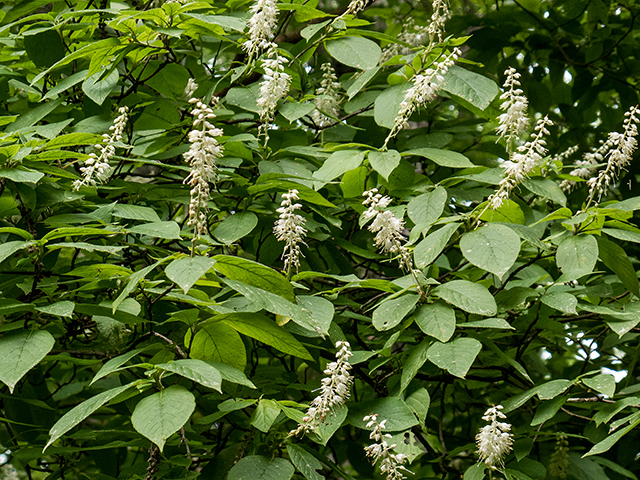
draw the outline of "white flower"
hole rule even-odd
[[[496,465],[503,466],[502,459],[511,451],[512,439],[513,435],[509,432],[511,429],[511,425],[505,422],[498,421],[498,419],[504,419],[507,417],[499,410],[503,409],[502,405],[490,407],[481,419],[491,423],[480,429],[480,432],[476,435],[476,439],[480,461],[485,463],[493,469],[496,469]]]
[[[0,477],[3,480],[21,480],[17,472],[17,471],[13,465],[9,463],[6,463],[0,467]]]
[[[367,455],[374,466],[380,459],[380,468],[381,472],[387,474],[386,480],[401,480],[405,478],[402,471],[412,473],[402,465],[409,458],[404,454],[391,452],[398,446],[394,444],[389,445],[388,440],[393,437],[389,434],[384,434],[383,431],[386,427],[387,419],[377,422],[378,414],[371,414],[364,417],[363,421],[367,422],[367,428],[374,427],[370,435],[370,439],[376,442],[364,448]]]
[[[383,149],[385,149],[390,139],[394,137],[404,128],[408,125],[408,121],[415,110],[421,106],[425,105],[434,99],[444,83],[444,76],[452,65],[453,66],[461,54],[460,49],[456,48],[441,60],[436,62],[422,74],[415,75],[413,79],[413,86],[407,90],[400,105],[400,109],[394,121],[394,124],[384,144]]]
[[[636,106],[632,106],[629,111],[625,113],[624,128],[624,133],[611,133],[609,139],[614,148],[608,152],[608,156],[607,165],[604,170],[601,170],[597,177],[589,180],[588,183],[590,189],[585,209],[587,209],[597,195],[599,199],[607,193],[609,186],[613,183],[620,171],[628,166],[632,159],[633,154],[637,146],[637,141],[635,137],[639,134],[636,124],[640,121],[636,115],[640,115],[640,109]]]
[[[189,78],[187,85],[185,88],[184,92],[184,96],[187,98],[192,98],[194,94],[198,87],[198,85],[193,78]]]
[[[76,190],[83,186],[96,186],[98,182],[103,182],[107,181],[112,169],[109,163],[110,159],[115,155],[115,143],[122,140],[122,135],[128,119],[128,107],[124,106],[119,108],[118,112],[120,115],[114,120],[114,124],[110,128],[111,134],[102,134],[104,144],[96,144],[94,147],[101,152],[99,156],[92,152],[89,159],[85,160],[84,165],[80,169],[84,178],[73,181],[73,189]]]
[[[324,73],[320,86],[316,91],[317,97],[315,101],[317,110],[314,111],[312,117],[316,125],[322,126],[333,121],[326,113],[334,117],[338,117],[340,110],[340,93],[341,85],[337,80],[335,72],[330,63],[324,63],[321,67]]]
[[[193,129],[188,133],[188,138],[191,145],[189,150],[182,155],[191,167],[191,172],[185,179],[183,183],[188,184],[192,187],[190,192],[191,198],[189,209],[189,216],[188,225],[194,227],[194,241],[206,232],[207,226],[206,213],[208,209],[207,202],[210,196],[209,184],[217,180],[217,168],[216,159],[222,156],[223,148],[218,142],[216,138],[222,135],[223,131],[215,126],[209,121],[216,117],[212,109],[198,98],[193,98],[188,101],[197,106],[192,112],[194,118],[193,123]],[[212,101],[216,102],[217,98],[213,97]]]
[[[533,140],[518,147],[516,152],[512,154],[510,159],[502,163],[501,167],[504,169],[505,176],[499,184],[498,191],[491,195],[488,200],[489,204],[494,210],[500,207],[504,200],[508,199],[510,193],[518,184],[524,180],[533,169],[540,165],[543,158],[547,151],[545,141],[542,135],[550,135],[546,127],[553,124],[546,116],[538,121],[531,136]]]
[[[390,210],[385,210],[391,201],[391,198],[377,194],[378,190],[374,188],[362,194],[367,198],[363,201],[363,205],[370,207],[363,213],[364,220],[374,219],[368,228],[371,232],[376,233],[374,240],[375,245],[384,253],[388,253],[397,254],[401,268],[409,272],[413,272],[413,264],[411,256],[407,249],[403,244],[404,238],[401,233],[404,228],[404,222],[393,214]]]
[[[510,148],[513,140],[523,133],[527,128],[529,120],[527,116],[528,101],[519,87],[521,83],[517,80],[522,76],[513,68],[511,67],[504,72],[507,77],[503,86],[505,91],[499,98],[505,100],[501,105],[500,109],[506,112],[498,116],[499,124],[495,131],[500,134],[500,138],[507,136],[507,144]]]
[[[350,373],[351,367],[348,360],[352,355],[350,344],[345,341],[339,341],[334,345],[338,351],[336,354],[336,361],[329,363],[324,371],[326,376],[321,380],[322,386],[318,389],[322,392],[312,402],[302,422],[297,429],[290,432],[289,435],[296,435],[315,430],[333,410],[343,404],[350,397],[350,387],[352,382],[352,378]]]
[[[292,201],[299,199],[297,190],[293,189],[282,195],[281,207],[276,210],[280,215],[274,227],[274,232],[278,241],[284,241],[285,245],[283,254],[281,258],[284,259],[284,266],[288,276],[293,265],[298,271],[300,264],[299,256],[302,255],[300,249],[300,244],[304,244],[303,239],[307,231],[303,226],[306,219],[294,212],[303,206]]]
[[[287,59],[278,55],[276,44],[270,44],[266,59],[262,62],[265,73],[265,79],[260,85],[260,94],[256,104],[260,107],[260,118],[263,123],[263,127],[266,131],[268,125],[274,117],[275,111],[279,100],[285,98],[288,92],[291,78],[284,70],[284,63]]]
[[[249,28],[249,39],[241,46],[247,53],[250,59],[261,50],[268,48],[274,35],[277,19],[278,11],[275,0],[259,0],[249,9],[253,14],[248,22]]]
[[[414,18],[409,17],[403,24],[403,28],[401,32],[398,36],[398,40],[410,45],[412,49],[398,43],[391,43],[384,47],[382,56],[380,60],[380,64],[383,64],[392,58],[397,55],[407,55],[411,53],[413,48],[419,47],[424,44],[428,37],[428,27],[416,26]]]
[[[450,14],[448,6],[447,0],[433,0],[432,4],[433,8],[433,12],[431,18],[431,22],[428,28],[429,36],[432,42],[437,37],[438,41],[442,43],[442,35],[446,21],[450,18]]]

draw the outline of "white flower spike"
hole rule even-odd
[[[301,209],[302,205],[293,202],[299,199],[297,190],[293,189],[282,195],[281,207],[276,210],[280,215],[274,226],[274,232],[278,241],[284,241],[285,245],[282,257],[288,278],[291,270],[294,266],[297,272],[300,265],[300,257],[302,254],[300,250],[300,244],[305,244],[303,240],[307,230],[304,228],[305,218],[295,213],[296,209]]]
[[[80,168],[83,178],[73,182],[73,189],[77,190],[83,186],[96,186],[98,182],[102,183],[108,180],[110,174],[112,169],[109,162],[111,158],[115,155],[115,144],[122,140],[122,135],[128,119],[128,107],[124,106],[118,109],[119,116],[114,120],[114,124],[110,128],[111,134],[103,134],[103,144],[96,144],[95,148],[100,151],[100,155],[93,153],[90,154],[90,158],[84,161],[84,166]]]
[[[480,461],[485,463],[494,470],[498,467],[503,467],[503,459],[512,449],[513,435],[509,433],[511,429],[511,425],[497,419],[505,419],[506,415],[501,412],[503,405],[497,405],[490,408],[486,411],[482,419],[490,423],[480,429],[480,432],[476,435],[476,439]]]
[[[518,81],[521,75],[513,68],[511,67],[504,72],[507,77],[503,86],[505,91],[500,97],[501,100],[506,100],[501,104],[500,109],[506,112],[498,116],[499,126],[495,129],[502,139],[506,135],[507,146],[511,148],[513,140],[518,138],[527,128],[529,121],[527,116],[528,100],[523,94],[523,91],[518,87],[522,84]]]
[[[191,198],[189,209],[189,216],[188,225],[194,227],[194,241],[206,233],[207,229],[206,213],[208,209],[207,203],[210,196],[210,189],[209,184],[217,180],[217,166],[216,159],[223,156],[223,148],[215,138],[223,135],[223,131],[215,126],[210,122],[215,116],[211,107],[203,103],[200,99],[193,98],[188,101],[197,106],[192,112],[194,118],[193,123],[193,129],[189,132],[188,137],[191,147],[183,156],[191,167],[191,172],[185,179],[183,183],[188,184],[192,187],[190,192]],[[216,102],[217,98],[213,97],[211,101]]]
[[[374,466],[380,460],[380,469],[382,473],[386,474],[386,480],[402,480],[406,478],[402,472],[414,473],[402,465],[409,458],[404,454],[391,452],[398,446],[394,444],[389,445],[388,440],[393,437],[389,434],[382,433],[386,426],[387,419],[378,422],[378,414],[371,414],[364,417],[363,421],[367,422],[367,428],[373,427],[370,437],[375,443],[365,448],[366,455],[371,458],[369,459]]]
[[[336,361],[329,363],[324,371],[326,376],[322,379],[322,385],[319,389],[322,393],[313,400],[302,422],[296,430],[292,430],[289,434],[291,436],[315,430],[325,419],[332,411],[346,402],[350,395],[350,388],[352,381],[352,377],[350,373],[351,367],[348,360],[352,355],[350,344],[345,341],[339,341],[334,345],[338,351],[336,354]]]
[[[277,23],[277,19],[278,11],[275,0],[258,0],[250,9],[253,15],[248,21],[249,31],[249,39],[241,46],[247,53],[250,59],[254,57],[259,51],[264,50],[270,47]]]

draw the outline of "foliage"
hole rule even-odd
[[[587,478],[595,480],[636,478],[640,415],[638,367],[640,229],[635,224],[640,194],[631,157],[635,148],[640,61],[637,5],[593,0],[458,2],[428,1],[268,1],[7,1],[0,11],[0,347],[2,473],[7,477],[129,479],[256,479],[482,478],[495,473],[477,457],[475,439],[482,427],[489,428],[481,457],[508,479]],[[492,455],[490,438],[508,431],[513,435]]]

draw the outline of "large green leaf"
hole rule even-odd
[[[448,343],[435,342],[427,351],[427,358],[438,367],[446,370],[453,375],[462,378],[464,378],[482,347],[481,343],[477,339],[462,337]]]
[[[86,400],[70,410],[53,425],[49,432],[50,438],[43,450],[44,451],[54,442],[63,435],[81,422],[94,412],[114,398],[140,382],[138,381],[132,383],[105,391]]]
[[[353,36],[348,36],[329,41],[325,45],[328,52],[334,59],[343,64],[363,70],[367,70],[376,67],[382,52],[378,44],[366,38]]]
[[[214,321],[221,321],[243,334],[273,347],[285,353],[299,357],[308,360],[314,360],[305,347],[290,333],[265,316],[255,313],[234,313],[214,317]]]
[[[99,72],[92,75],[83,82],[82,89],[85,94],[98,105],[102,105],[116,85],[119,79],[119,74],[118,69],[114,69],[104,78],[100,78],[103,76],[103,72]]]
[[[217,239],[226,244],[232,244],[251,233],[258,223],[258,217],[252,212],[240,212],[226,217],[214,230],[213,234]]]
[[[190,289],[216,262],[214,259],[201,256],[195,257],[185,257],[175,260],[165,268],[165,273],[169,279],[177,284],[186,294]]]
[[[146,350],[146,348],[139,348],[118,356],[112,358],[105,363],[95,375],[91,382],[91,384],[95,383],[98,380],[114,372],[120,371],[122,366],[132,358]]]
[[[442,342],[446,342],[452,337],[456,327],[456,318],[454,309],[443,302],[438,301],[434,303],[422,305],[417,308],[414,315],[416,323],[424,333]]]
[[[236,368],[241,371],[244,371],[246,364],[246,352],[244,344],[241,338],[235,329],[221,322],[214,322],[206,324],[197,330],[196,334],[192,338],[191,330],[187,330],[184,343],[189,348],[191,357],[202,360],[220,362]]]
[[[435,189],[412,199],[407,206],[407,213],[410,219],[418,226],[426,226],[435,223],[443,212],[447,199],[447,191],[442,187],[436,187]]]
[[[421,297],[419,295],[411,294],[407,294],[383,302],[373,311],[372,320],[373,325],[377,330],[382,331],[388,330],[399,324],[413,308]]]
[[[557,266],[562,270],[563,276],[576,278],[592,272],[598,258],[598,243],[594,236],[582,234],[565,238],[559,245],[556,254],[556,258]]]
[[[434,289],[434,294],[457,307],[467,312],[487,316],[494,316],[497,312],[497,306],[493,297],[487,289],[487,288],[480,284],[471,282],[464,280],[454,280],[439,286]]]
[[[326,159],[320,169],[313,173],[314,178],[323,183],[329,182],[340,176],[346,172],[354,169],[361,165],[364,159],[365,153],[364,151],[351,150],[342,150],[334,153]]]
[[[295,471],[293,465],[285,459],[278,457],[269,459],[263,456],[253,455],[243,458],[234,465],[229,472],[227,478],[229,480],[290,480]]]
[[[0,262],[4,261],[4,260],[12,255],[16,252],[27,247],[32,243],[23,241],[10,241],[12,242],[7,242],[0,245]]]
[[[427,359],[427,350],[430,345],[430,341],[426,339],[419,344],[413,347],[408,357],[404,363],[402,370],[400,388],[401,392],[405,390],[413,379],[421,367],[423,366]]]
[[[195,409],[195,396],[183,386],[174,385],[141,400],[136,406],[131,417],[132,424],[137,431],[155,444],[163,451],[166,440],[184,426]]]
[[[397,431],[404,431],[409,429],[417,424],[417,419],[405,402],[398,397],[391,396],[355,403],[351,408],[348,418],[348,422],[358,428],[371,430],[373,427],[367,427],[367,422],[363,421],[364,416],[374,413],[379,414],[378,421],[387,420],[386,427],[386,431],[392,432]]]
[[[279,415],[281,411],[279,404],[275,400],[269,399],[261,399],[259,402],[250,419],[250,424],[262,432],[267,433]]]
[[[371,151],[368,153],[368,157],[371,167],[383,176],[385,180],[389,181],[389,176],[394,169],[399,165],[401,158],[400,154],[394,150],[383,151],[385,152]]]
[[[564,207],[566,205],[567,199],[564,193],[557,183],[550,179],[537,177],[535,178],[523,179],[523,185],[533,193],[539,196],[550,200],[555,203],[559,204]]]
[[[466,233],[461,237],[460,244],[461,251],[465,258],[475,265],[496,275],[500,278],[512,267],[518,257],[521,245],[520,237],[511,229],[505,226],[493,223],[490,223],[474,231]]]
[[[398,84],[384,89],[381,94],[377,96],[374,105],[374,119],[379,126],[391,129],[394,126],[395,120],[399,111],[401,102],[404,100],[406,90],[410,88],[410,86],[406,84]]]
[[[0,351],[3,353],[0,356],[0,380],[8,386],[12,394],[15,386],[22,377],[45,357],[53,347],[55,343],[54,337],[47,330],[32,331],[22,331],[7,333],[0,340]]]
[[[287,452],[292,462],[297,469],[299,471],[304,475],[307,480],[322,480],[326,479],[316,471],[322,469],[322,465],[316,458],[301,447],[293,443],[288,445],[287,446]]]
[[[598,455],[606,452],[625,435],[635,428],[640,424],[640,417],[635,420],[627,426],[621,429],[610,435],[603,440],[599,442],[590,449],[583,457],[594,455]]]
[[[181,376],[189,379],[204,386],[218,391],[222,394],[221,387],[222,378],[220,372],[210,364],[202,360],[196,359],[179,359],[170,363],[158,364],[155,368],[175,373]]]
[[[484,76],[454,65],[450,67],[445,76],[445,81],[442,89],[445,91],[460,97],[482,110],[486,109],[492,101],[500,92],[499,88],[494,81]]]
[[[613,375],[605,374],[599,374],[592,377],[583,378],[582,381],[586,386],[600,393],[609,397],[613,397],[615,395],[616,385],[615,379]]]
[[[637,297],[640,297],[640,292],[638,280],[638,276],[627,254],[623,248],[601,236],[597,238],[598,252],[599,256],[603,263],[615,273],[626,288]]]
[[[414,155],[427,158],[442,167],[457,168],[470,168],[475,166],[467,157],[455,151],[424,147],[403,152],[402,153],[403,156],[409,156]]]
[[[216,262],[214,269],[231,279],[240,281],[246,284],[263,289],[281,296],[291,302],[295,301],[295,296],[293,287],[289,281],[281,274],[275,270],[260,263],[239,257],[235,257],[224,255],[219,255],[212,257]]]
[[[180,226],[174,221],[165,221],[163,222],[155,222],[138,225],[128,228],[129,233],[136,233],[158,238],[166,239],[170,240],[175,239],[180,239]]]
[[[460,225],[459,223],[450,223],[445,225],[441,228],[430,234],[417,245],[414,250],[414,258],[416,266],[421,269],[426,267],[435,261],[446,246],[451,237]]]

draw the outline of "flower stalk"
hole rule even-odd
[[[476,435],[476,439],[480,461],[488,465],[493,470],[497,470],[499,467],[504,468],[503,459],[512,449],[513,436],[510,432],[512,426],[508,423],[499,421],[499,419],[505,419],[506,415],[501,412],[503,405],[497,405],[490,408],[486,411],[482,419],[490,423],[480,429],[480,432]]]
[[[369,437],[374,443],[364,448],[367,456],[374,466],[380,461],[380,469],[382,473],[387,475],[386,480],[402,480],[406,478],[402,472],[414,473],[402,465],[408,458],[406,454],[391,452],[398,446],[394,444],[389,445],[388,441],[393,437],[391,435],[383,432],[386,427],[386,418],[378,423],[378,414],[371,414],[364,417],[363,421],[367,422],[367,428],[374,427]]]
[[[307,231],[304,227],[305,221],[304,217],[294,212],[303,206],[293,202],[299,199],[297,190],[293,189],[282,195],[281,207],[276,210],[280,215],[274,226],[274,233],[278,241],[284,241],[285,245],[282,257],[287,278],[289,279],[292,267],[295,267],[297,274],[300,264],[300,256],[303,256],[300,249],[300,244],[306,245],[303,239]]]

